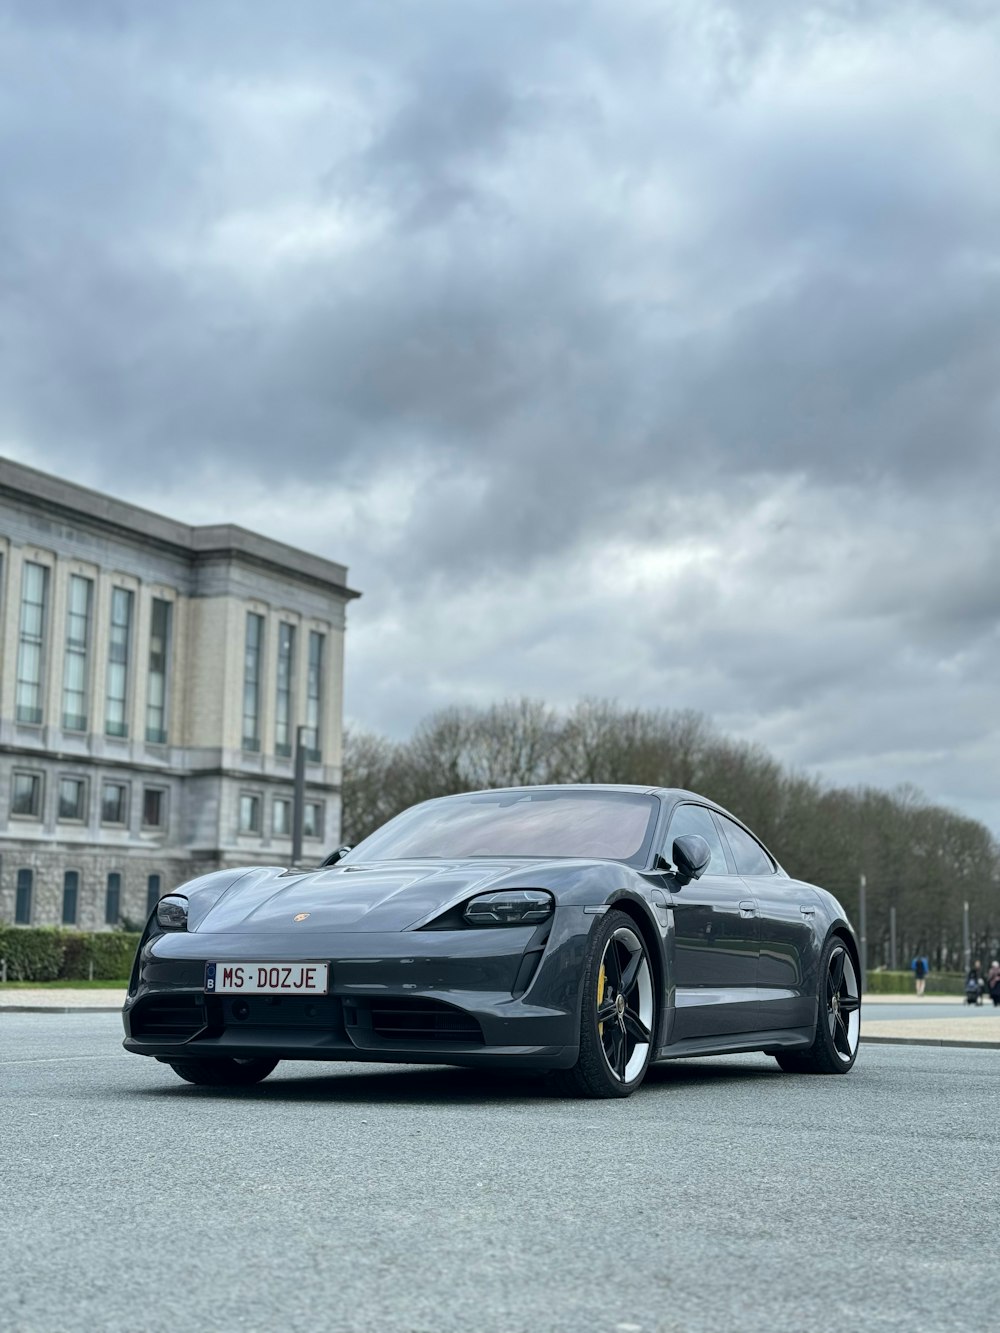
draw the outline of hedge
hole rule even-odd
[[[14,981],[43,981],[88,979],[119,980],[129,975],[133,958],[140,936],[135,933],[120,931],[90,933],[53,927],[14,927],[0,925],[0,960],[6,960],[6,979]]]
[[[868,992],[874,994],[915,994],[915,979],[912,970],[902,971],[869,971],[867,975],[867,984]],[[955,996],[964,995],[965,978],[963,974],[931,971],[926,978],[925,994]]]

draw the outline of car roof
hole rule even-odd
[[[717,802],[706,796],[683,788],[633,784],[589,783],[549,783],[478,789],[474,791],[453,793],[455,796],[541,791],[564,791],[628,793],[657,796],[674,800],[691,800],[708,805],[724,813],[730,813]],[[435,799],[449,799],[448,796]]]

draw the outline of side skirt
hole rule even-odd
[[[785,1050],[811,1047],[815,1037],[814,1029],[787,1029],[709,1037],[687,1038],[664,1047],[660,1050],[655,1058],[655,1063],[669,1060],[760,1051],[770,1054]]]

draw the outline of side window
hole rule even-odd
[[[672,860],[672,848],[674,840],[681,835],[696,834],[704,838],[712,850],[712,858],[705,872],[708,875],[726,875],[730,873],[720,835],[709,811],[703,807],[691,804],[682,804],[675,809],[670,822],[665,852],[667,858]]]
[[[742,828],[723,816],[717,814],[717,818],[722,826],[734,858],[738,873],[747,876],[773,875],[775,868],[771,860],[754,838]]]

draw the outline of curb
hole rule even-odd
[[[0,1013],[48,1013],[66,1015],[64,1014],[83,1013],[89,1014],[100,1013],[120,1013],[122,1006],[68,1006],[64,1007],[44,1005],[0,1005]]]
[[[894,1044],[939,1047],[951,1047],[1000,1050],[1000,1042],[939,1038],[903,1037],[866,1035],[862,1032],[861,1041],[870,1044]]]

